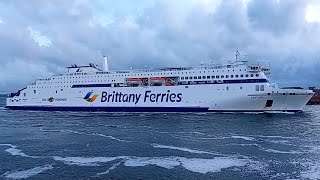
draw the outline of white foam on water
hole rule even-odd
[[[303,179],[319,180],[320,176],[320,163],[318,162],[309,162],[305,163],[302,163],[302,165],[307,169],[303,171],[300,174],[300,175],[302,178]]]
[[[272,153],[287,154],[300,154],[305,153],[307,152],[299,151],[284,151],[272,149],[271,148],[267,148],[255,143],[251,144],[228,144],[226,145],[239,146],[256,146],[259,150]]]
[[[9,153],[14,156],[30,157],[31,158],[39,158],[36,156],[31,156],[27,155],[20,150],[15,147],[18,147],[11,144],[0,144],[0,146],[7,146],[11,147],[5,150],[5,151]]]
[[[4,175],[3,173],[3,177],[10,179],[25,179],[34,176],[48,170],[54,169],[52,165],[43,165],[45,166],[41,166],[26,170],[21,171],[7,172]]]
[[[189,132],[192,134],[196,134],[203,135],[205,133],[197,132]]]
[[[53,159],[57,161],[61,161],[66,164],[70,165],[85,166],[99,166],[99,163],[104,163],[113,161],[122,157],[65,157],[53,156]]]
[[[269,148],[263,148],[261,149],[267,152],[275,153],[284,154],[301,154],[306,152],[294,151],[282,151]]]
[[[55,130],[43,129],[43,127],[40,127],[40,131],[45,132],[62,132],[62,130]]]
[[[297,137],[292,137],[280,136],[276,136],[268,135],[270,136],[266,135],[255,135],[256,137],[269,138],[273,138],[288,139],[297,139]]]
[[[106,135],[98,133],[94,133],[90,134],[87,135],[95,135],[103,137],[110,138],[110,139],[122,142],[132,142],[130,141],[122,140],[109,135]]]
[[[131,158],[125,161],[124,164],[126,166],[134,167],[138,167],[150,165],[154,165],[168,169],[171,169],[175,167],[175,166],[179,166],[181,164],[179,161],[179,157],[131,157]]]
[[[78,134],[82,135],[97,136],[104,137],[114,140],[122,142],[132,142],[130,141],[122,140],[109,135],[106,135],[98,133],[92,133],[90,134],[76,131],[70,130],[61,130],[62,132],[66,132]]]
[[[226,157],[217,157],[213,159],[206,159],[194,158],[190,159],[182,157],[135,157],[137,158],[132,158],[125,161],[124,165],[126,166],[135,167],[141,166],[154,165],[168,169],[171,169],[177,166],[181,166],[190,171],[199,173],[203,173],[203,174],[211,172],[220,172],[222,169],[234,167],[239,167],[247,165],[249,161],[245,160],[246,159],[241,159]]]
[[[117,168],[122,162],[120,162],[122,161],[118,162],[112,165],[108,170],[104,172],[99,173],[98,172],[96,176],[99,176],[104,175],[110,173],[110,171],[111,171]]]
[[[236,135],[232,136],[231,137],[231,138],[240,139],[246,140],[248,141],[252,141],[255,139],[251,137],[242,136]]]
[[[190,171],[195,172],[202,173],[204,174],[210,172],[219,172],[223,169],[234,167],[239,167],[247,165],[248,161],[244,159],[239,159],[227,157],[217,157],[213,159],[194,159],[180,158],[180,160],[182,164],[183,167]]]
[[[259,170],[263,169],[262,165],[257,162],[251,160],[246,158],[230,157],[216,157],[212,159],[191,158],[171,156],[172,157],[141,157],[129,156],[107,157],[90,157],[92,158],[84,157],[61,157],[55,156],[53,160],[61,161],[68,165],[87,166],[98,166],[102,163],[110,162],[116,160],[121,160],[120,162],[116,163],[107,170],[107,171],[99,173],[95,176],[98,176],[110,173],[110,171],[116,168],[123,162],[124,166],[129,167],[140,167],[152,165],[168,169],[172,169],[178,166],[180,166],[190,171],[204,174],[211,172],[219,172],[223,169],[235,167],[242,167],[246,166],[248,169],[255,170]]]
[[[196,150],[187,148],[179,147],[171,146],[156,144],[152,144],[153,147],[156,148],[169,149],[182,151],[187,152],[199,154],[204,154],[217,155],[217,153],[214,153],[206,151]]]

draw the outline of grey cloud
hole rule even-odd
[[[304,19],[305,5],[316,1],[289,1],[251,0],[245,8],[240,0],[236,1],[232,0],[221,1],[214,12],[205,12],[201,6],[185,7],[191,1],[177,1],[173,3],[169,1],[142,1],[136,4],[131,1],[122,1],[115,4],[111,1],[90,1],[86,0],[70,1],[49,1],[36,0],[32,1],[0,1],[0,17],[5,22],[0,24],[0,55],[1,67],[7,70],[0,72],[0,91],[11,91],[21,87],[37,78],[44,78],[53,73],[61,73],[64,66],[75,63],[82,64],[90,61],[99,62],[102,54],[108,54],[112,68],[121,69],[130,67],[141,68],[145,65],[152,67],[190,65],[198,65],[200,61],[212,61],[219,62],[234,59],[234,52],[238,49],[248,55],[248,59],[255,62],[264,57],[266,63],[270,61],[273,69],[272,79],[279,82],[306,85],[317,83],[319,74],[320,41],[316,37],[320,32],[320,24],[308,24]],[[31,27],[49,38],[52,42],[51,47],[40,47],[31,39],[27,27]],[[107,26],[101,25],[97,17],[102,15],[112,19]],[[301,80],[304,75],[311,78]],[[26,73],[26,68],[30,70]]]

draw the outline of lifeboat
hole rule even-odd
[[[127,81],[128,83],[133,84],[140,84],[144,81],[140,78],[128,78]]]
[[[150,77],[150,82],[157,83],[161,83],[165,82],[165,78],[161,77]]]
[[[166,81],[165,86],[174,86],[174,83],[172,82],[167,82]]]

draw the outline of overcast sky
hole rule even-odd
[[[1,0],[0,5],[0,92],[16,91],[38,78],[46,78],[53,74],[64,72],[64,67],[73,64],[84,64],[89,62],[102,63],[102,54],[108,55],[111,69],[119,69],[140,68],[146,65],[150,67],[199,65],[201,61],[208,62],[226,62],[234,59],[235,51],[238,50],[247,56],[248,60],[267,64],[270,62],[272,69],[271,80],[281,85],[320,86],[320,0],[314,0],[116,0],[56,0],[52,1],[36,0]]]

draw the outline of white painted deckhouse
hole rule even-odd
[[[270,83],[267,76],[270,72],[270,67],[258,65],[260,64],[249,65],[247,61],[239,60],[237,57],[235,62],[230,63],[223,65],[216,65],[193,67],[164,68],[157,70],[123,70],[113,71],[109,70],[107,60],[105,57],[104,67],[101,71],[96,65],[91,63],[87,66],[83,66],[71,65],[64,74],[54,75],[46,79],[39,79],[20,90],[15,93],[9,94],[6,101],[6,108],[17,110],[37,110],[70,111],[104,111],[113,112],[117,111],[126,112],[265,112],[276,111],[295,112],[302,111],[304,107],[314,93],[309,90],[305,90],[301,88],[279,88],[277,84]]]

